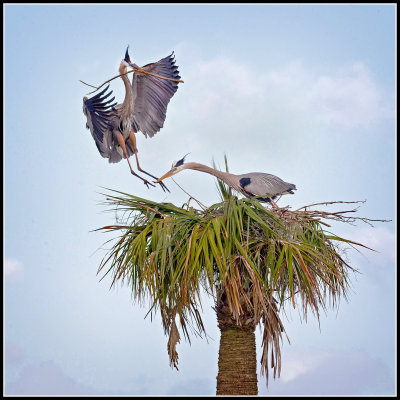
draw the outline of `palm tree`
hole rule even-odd
[[[340,298],[346,298],[349,287],[349,273],[356,271],[342,258],[338,243],[364,246],[325,231],[327,218],[350,223],[358,218],[368,223],[373,220],[347,216],[349,211],[331,213],[313,210],[308,206],[292,212],[289,208],[268,209],[256,200],[235,198],[223,182],[218,181],[222,201],[207,208],[197,209],[190,205],[190,201],[181,208],[169,203],[159,203],[117,191],[108,194],[105,204],[113,206],[109,210],[124,213],[121,222],[97,230],[117,232],[118,236],[99,267],[99,272],[112,275],[112,287],[118,280],[127,284],[132,288],[133,297],[140,302],[148,299],[151,312],[161,312],[163,328],[168,336],[168,349],[170,365],[178,369],[178,357],[176,346],[180,339],[180,331],[189,342],[191,334],[206,335],[200,312],[200,290],[214,297],[218,324],[221,334],[218,365],[217,394],[257,394],[255,328],[259,323],[263,328],[261,371],[268,385],[268,371],[272,368],[274,378],[280,374],[281,364],[280,347],[285,330],[279,314],[284,306],[302,307],[301,311],[305,317],[310,309],[318,318],[321,309],[326,310],[329,305],[336,306]]]

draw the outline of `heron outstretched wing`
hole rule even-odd
[[[162,79],[149,75],[138,72],[134,72],[132,80],[133,102],[133,108],[132,123],[134,131],[139,131],[151,137],[159,131],[163,126],[166,117],[167,105],[174,94],[177,90],[178,86],[177,82]],[[175,59],[173,54],[164,58],[155,63],[148,64],[142,67],[145,71],[168,78],[176,79],[180,79],[178,68],[175,64]]]
[[[83,111],[87,118],[86,128],[90,130],[97,147],[102,157],[109,158],[111,149],[112,131],[112,120],[115,115],[115,111],[111,108],[116,105],[116,103],[110,104],[116,97],[106,100],[112,93],[112,91],[106,94],[105,93],[109,87],[108,85],[106,88],[96,95],[89,99],[84,96],[83,103]]]

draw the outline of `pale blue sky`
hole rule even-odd
[[[91,231],[114,221],[114,215],[104,212],[100,187],[108,187],[158,201],[169,201],[181,206],[188,198],[171,180],[165,182],[172,192],[167,195],[158,187],[150,190],[130,174],[126,161],[111,165],[99,155],[82,114],[82,97],[90,91],[79,79],[96,85],[115,75],[128,43],[132,59],[140,66],[174,53],[183,81],[170,103],[164,128],[151,140],[138,133],[138,146],[142,167],[159,176],[168,170],[172,162],[189,152],[188,160],[210,164],[213,157],[221,167],[226,152],[232,173],[267,171],[297,185],[296,195],[283,197],[279,204],[297,207],[320,201],[345,200],[368,200],[359,210],[360,216],[393,220],[386,224],[346,226],[333,225],[333,230],[375,248],[379,253],[348,251],[348,258],[361,273],[354,278],[349,303],[343,301],[339,308],[321,316],[320,327],[311,315],[307,324],[300,321],[297,310],[288,311],[286,327],[291,343],[283,342],[281,379],[271,381],[267,392],[264,379],[259,377],[260,394],[389,394],[395,393],[395,192],[396,163],[395,110],[395,5],[224,5],[6,5],[4,14],[5,120],[4,128],[5,304],[5,393],[50,394],[215,394],[219,334],[210,300],[204,300],[204,320],[212,341],[193,338],[191,346],[183,341],[178,345],[180,371],[169,368],[166,340],[159,320],[144,319],[147,309],[133,304],[126,286],[108,291],[110,279],[100,281],[95,272],[105,252],[101,247],[109,236]],[[193,171],[184,171],[174,179],[196,198],[209,205],[219,200],[213,177]],[[118,102],[123,100],[123,85],[119,78],[110,84]],[[261,338],[257,328],[257,347],[260,360]]]

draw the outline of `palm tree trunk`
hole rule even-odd
[[[217,395],[258,395],[257,381],[256,352],[255,336],[254,332],[258,321],[255,319],[254,312],[243,305],[244,312],[239,316],[238,320],[233,316],[226,297],[224,290],[220,290],[218,294],[215,310],[217,315],[218,325],[221,333],[220,342],[218,366],[217,387]]]
[[[221,333],[218,365],[217,388],[217,395],[258,395],[256,364],[256,349],[254,329],[245,329],[236,326],[232,326],[225,329],[221,329]]]

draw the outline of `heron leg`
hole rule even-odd
[[[144,184],[149,188],[149,185],[154,186],[156,186],[152,184],[147,180],[143,178],[134,172],[130,164],[128,154],[126,148],[125,142],[123,137],[121,133],[119,131],[117,135],[118,142],[121,147],[122,148],[129,166],[131,173],[135,176],[142,180],[143,180]]]
[[[271,196],[270,198],[269,198],[271,203],[275,208],[279,208],[279,207],[272,198]]]
[[[137,164],[137,167],[139,171],[146,174],[150,176],[156,180],[158,180],[158,178],[152,175],[141,168],[139,162],[137,152],[138,154],[138,151],[136,145],[136,137],[134,132],[132,130],[130,133],[129,139],[132,145],[134,152]],[[159,182],[160,185],[165,192],[166,189],[169,193],[169,190],[165,185],[163,182]]]

